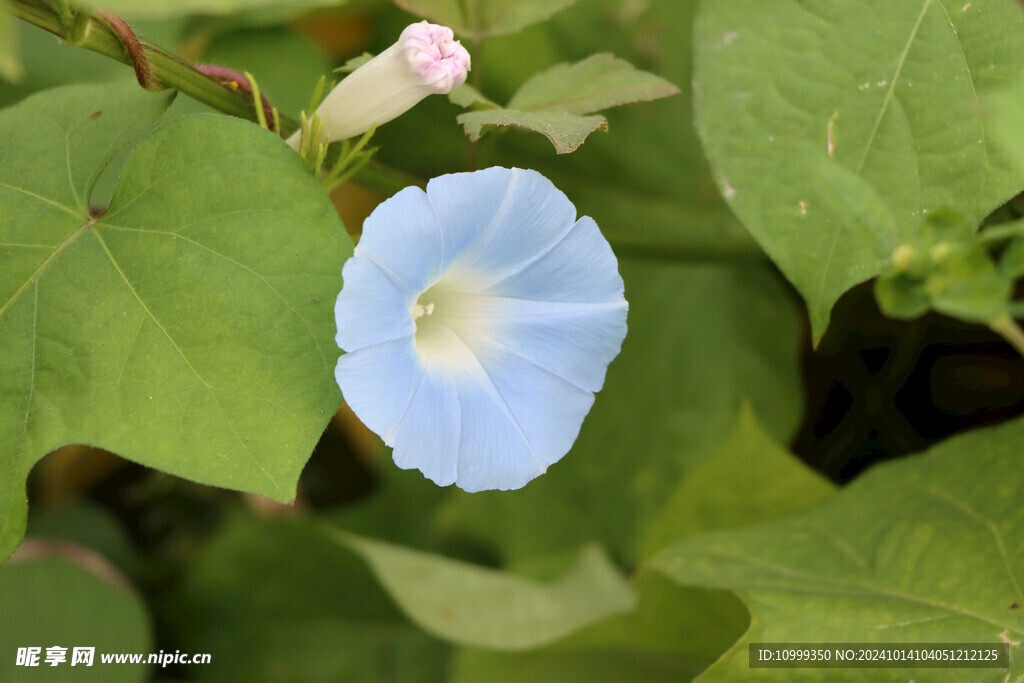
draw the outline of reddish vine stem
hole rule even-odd
[[[145,61],[156,80],[224,113],[252,121],[256,119],[252,98],[243,91],[242,83],[248,84],[247,79],[239,80],[239,88],[233,88],[197,70],[177,56],[148,41],[134,37],[144,50]],[[132,59],[115,28],[98,17],[93,21],[87,13],[71,16],[61,15],[48,0],[6,0],[6,11],[16,17],[51,33],[70,46],[90,50],[133,66],[143,61]],[[357,174],[357,182],[388,196],[409,185],[426,185],[424,180],[372,160]],[[281,116],[281,133],[286,136],[298,128],[296,120]]]
[[[227,67],[208,64],[201,64],[194,67],[199,72],[219,83],[223,86],[242,91],[248,95],[250,99],[254,99],[254,92],[250,81],[245,75]],[[261,92],[260,97],[266,120],[271,131],[276,132],[274,125],[273,108],[266,96]]]
[[[97,10],[94,15],[105,23],[115,34],[124,47],[135,72],[139,84],[148,91],[158,91],[168,88],[154,74],[142,44],[132,29],[117,15],[106,10]]]

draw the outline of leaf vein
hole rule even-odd
[[[74,209],[66,206],[46,197],[22,188],[0,181],[0,187],[11,191],[19,193],[38,200],[59,209],[73,216],[77,219],[83,219],[82,214]]]
[[[86,230],[94,224],[94,220],[90,220],[73,233],[62,243],[55,248],[51,254],[46,257],[29,277],[0,308],[0,316],[2,316],[10,307],[24,292],[28,287],[37,281],[41,274],[56,257],[71,243]]]
[[[868,156],[870,152],[881,123],[894,96],[895,89],[911,47],[917,35],[924,18],[934,0],[925,0],[921,10],[912,28],[909,36],[898,59],[897,64],[881,106],[870,133],[861,158],[856,170],[857,176],[861,175]],[[815,300],[821,301],[826,285],[831,265],[843,227],[838,223],[835,229],[832,243],[825,261]]]
[[[100,227],[122,231],[169,236],[190,244],[207,252],[244,271],[260,280],[289,310],[295,316],[303,322],[323,365],[327,369],[331,368],[328,361],[324,355],[310,322],[296,310],[292,304],[268,279],[258,272],[220,252],[193,239],[177,233],[157,230],[148,230],[111,225],[105,222]],[[249,213],[247,211],[237,213]]]
[[[756,589],[782,591],[796,593],[829,593],[852,596],[857,595],[896,599],[944,611],[956,616],[971,618],[1016,633],[1022,633],[1020,625],[1000,622],[994,619],[977,614],[963,608],[883,588],[878,586],[838,580],[807,573],[795,571],[786,567],[748,557],[733,555],[719,551],[710,551],[710,556],[753,566],[776,574],[781,577],[798,580],[800,584],[783,587],[776,584],[759,585],[752,581],[745,584]],[[820,588],[816,589],[809,586],[813,583],[819,584]],[[730,588],[736,588],[720,583],[714,583]]]
[[[985,527],[992,536],[1006,572],[1020,602],[1024,602],[1024,594],[1010,564],[1008,553],[998,528],[993,522],[971,507],[942,490],[932,488],[928,488],[921,491],[926,495],[942,501],[954,509]]]
[[[263,473],[276,489],[278,484],[253,454],[248,445],[235,428],[220,402],[215,389],[198,371],[185,354],[181,348],[145,303],[123,271],[107,245],[98,231],[92,231],[106,254],[112,265],[142,309],[172,346],[184,363],[202,385],[206,388],[233,435],[256,467]]]

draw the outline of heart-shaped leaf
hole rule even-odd
[[[1009,643],[1011,670],[974,669],[970,680],[1010,680],[1020,676],[1019,644],[1024,638],[1024,560],[1024,518],[1020,506],[1024,480],[1024,419],[1002,426],[974,432],[947,441],[925,454],[875,467],[822,504],[788,520],[733,531],[696,535],[660,553],[650,565],[683,584],[732,589],[746,602],[751,612],[751,627],[741,640],[700,678],[709,681],[733,681],[749,677],[747,643],[754,642],[946,642]],[[799,680],[852,680],[857,669],[803,669]],[[795,681],[793,669],[764,669],[757,680]],[[908,681],[907,671],[893,668],[885,678],[878,669],[870,680]],[[948,670],[927,680],[964,680],[962,671]]]
[[[889,249],[914,232],[926,211],[953,205],[976,227],[986,215],[1024,187],[1024,173],[1014,167],[986,131],[979,100],[995,90],[1024,82],[1024,14],[1015,0],[816,0],[812,2],[741,0],[733,2],[702,1],[695,26],[695,107],[697,127],[722,192],[735,213],[806,299],[816,340],[825,332],[833,303],[852,285],[877,275],[886,260],[856,223],[865,217],[853,209],[844,214],[823,190],[830,182],[800,151],[810,145],[876,190],[896,223]]]
[[[9,555],[24,532],[25,476],[39,458],[60,445],[78,442],[107,448],[137,462],[204,483],[258,492],[285,502],[293,497],[298,476],[324,426],[341,401],[331,373],[336,357],[332,311],[342,264],[353,248],[330,202],[295,153],[277,137],[244,121],[211,114],[175,119],[142,140],[129,158],[105,216],[88,204],[91,189],[110,157],[152,122],[168,101],[124,85],[71,86],[41,93],[0,114],[0,139],[7,141],[0,155],[0,278],[0,558]]]

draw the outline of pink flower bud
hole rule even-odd
[[[405,27],[398,41],[345,78],[327,96],[316,111],[323,123],[324,135],[331,141],[346,139],[363,133],[375,124],[380,125],[399,116],[430,94],[445,94],[465,82],[470,66],[470,55],[454,37],[451,28],[422,21]],[[299,145],[299,132],[287,140],[297,150]]]

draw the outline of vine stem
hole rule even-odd
[[[1014,347],[1021,356],[1024,357],[1024,330],[1010,315],[1004,314],[992,319],[989,323],[990,328],[1004,338],[1010,345]]]
[[[242,88],[230,87],[198,70],[171,52],[132,34],[127,46],[124,38],[130,31],[119,18],[109,13],[98,15],[79,14],[72,17],[64,17],[47,0],[7,0],[7,12],[56,36],[66,45],[88,49],[133,67],[139,75],[140,84],[150,90],[172,88],[223,113],[254,122],[259,119],[251,93]],[[410,184],[425,185],[422,180],[372,160],[354,177],[355,181],[371,190],[388,196]],[[281,134],[285,138],[298,128],[298,122],[290,117],[280,116]]]
[[[142,54],[134,53],[126,47],[114,28],[98,17],[90,17],[86,23],[80,39],[75,42],[70,28],[55,10],[34,0],[7,0],[8,11],[16,17],[54,34],[66,44],[88,49],[139,69],[140,58],[146,60],[153,78],[165,87],[173,88],[222,112],[252,121],[256,120],[256,112],[250,96],[246,93],[228,88],[196,70],[190,65],[171,53],[143,39],[137,40]],[[291,121],[292,131],[297,125]]]

